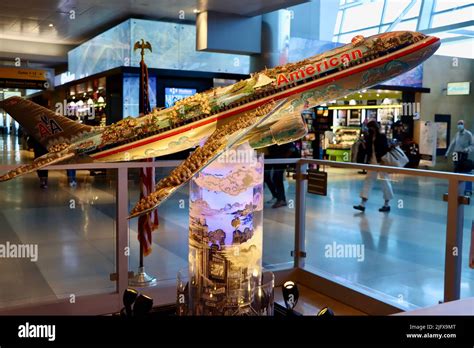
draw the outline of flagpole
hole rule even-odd
[[[145,272],[144,261],[145,238],[149,238],[148,242],[151,244],[151,234],[157,223],[157,219],[156,210],[140,217],[138,224],[139,254],[139,265],[138,272],[133,278],[129,280],[129,285],[137,287],[142,287],[153,286],[157,284],[157,281],[155,277],[149,275]],[[136,42],[134,46],[134,50],[140,49],[141,56],[140,67],[139,107],[139,111],[140,115],[150,114],[151,110],[148,93],[148,72],[146,64],[144,60],[145,49],[153,50],[150,44],[142,39],[141,42]],[[155,173],[154,168],[145,167],[140,169],[140,196],[148,195],[153,188],[154,184],[154,177]],[[147,159],[144,161],[153,161],[153,158]],[[152,220],[155,214],[155,220],[153,223]]]

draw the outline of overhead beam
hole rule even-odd
[[[442,44],[443,43],[454,42],[459,41],[472,39],[472,37],[464,36],[460,36],[456,37],[446,38],[441,39]]]
[[[411,1],[400,14],[390,25],[387,29],[386,32],[390,32],[391,31],[400,23],[407,13],[411,10],[418,0],[411,0]]]
[[[445,32],[466,27],[473,26],[474,24],[474,20],[469,20],[471,21],[467,21],[448,25],[439,27],[422,30],[420,31],[423,33],[427,35],[435,34],[436,33],[441,32]]]
[[[371,1],[373,0],[359,0],[349,3],[340,6],[339,9],[341,9],[341,10],[350,8],[362,5],[367,2]]]
[[[0,41],[0,57],[6,58],[10,58],[14,61],[17,57],[24,61],[28,60],[55,64],[67,62],[67,52],[76,46],[72,45],[58,44],[36,42],[2,38]]]
[[[431,17],[434,7],[434,0],[422,0],[422,3],[420,8],[420,12],[417,24],[417,31],[421,31],[429,28],[431,24]]]

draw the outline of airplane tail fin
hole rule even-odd
[[[93,131],[94,127],[83,125],[71,120],[35,103],[20,97],[11,97],[0,102],[0,107],[4,110],[24,128],[26,133],[34,138],[45,147],[48,148],[52,145],[60,143],[71,143],[77,137],[85,133]]]

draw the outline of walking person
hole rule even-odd
[[[76,174],[76,170],[74,169],[68,169],[67,171],[66,169],[67,175],[68,183],[71,188],[75,188],[77,185]],[[66,117],[75,122],[78,122],[79,124],[79,117],[77,117],[74,113],[73,115],[67,114],[66,113]],[[87,117],[84,118],[87,119]]]
[[[272,194],[272,199],[266,203],[274,203],[271,208],[277,208],[287,206],[284,182],[284,175],[287,165],[285,164],[275,164],[271,165],[265,165],[264,180]],[[280,159],[293,157],[295,152],[293,143],[286,143],[288,144],[277,145],[273,145],[268,148],[268,154],[267,158]]]
[[[366,141],[366,162],[369,164],[382,164],[382,158],[389,150],[388,140],[385,134],[381,133],[379,125],[376,121],[373,120],[367,123],[368,133]],[[390,201],[393,197],[393,190],[389,178],[388,173],[369,170],[366,177],[360,194],[361,200],[360,204],[352,207],[355,209],[364,212],[366,202],[368,201],[369,195],[373,183],[380,175],[380,181],[383,193],[384,205],[378,210],[381,212],[390,212]]]
[[[446,159],[450,153],[454,154],[452,156],[454,167],[454,172],[459,173],[467,173],[471,172],[472,168],[470,168],[470,162],[468,158],[469,153],[474,149],[473,138],[472,134],[469,130],[465,129],[465,125],[463,120],[459,120],[457,123],[458,130],[456,134],[454,139],[449,146],[445,155]],[[472,182],[468,181],[465,185],[465,195],[472,195]]]

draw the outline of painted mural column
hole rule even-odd
[[[262,280],[262,252],[263,236],[262,232],[263,212],[263,156],[260,156],[246,143],[227,150],[220,157],[192,179],[190,186],[189,249],[188,315],[251,315],[256,314],[252,305],[258,296],[261,303],[262,292],[259,288]]]

